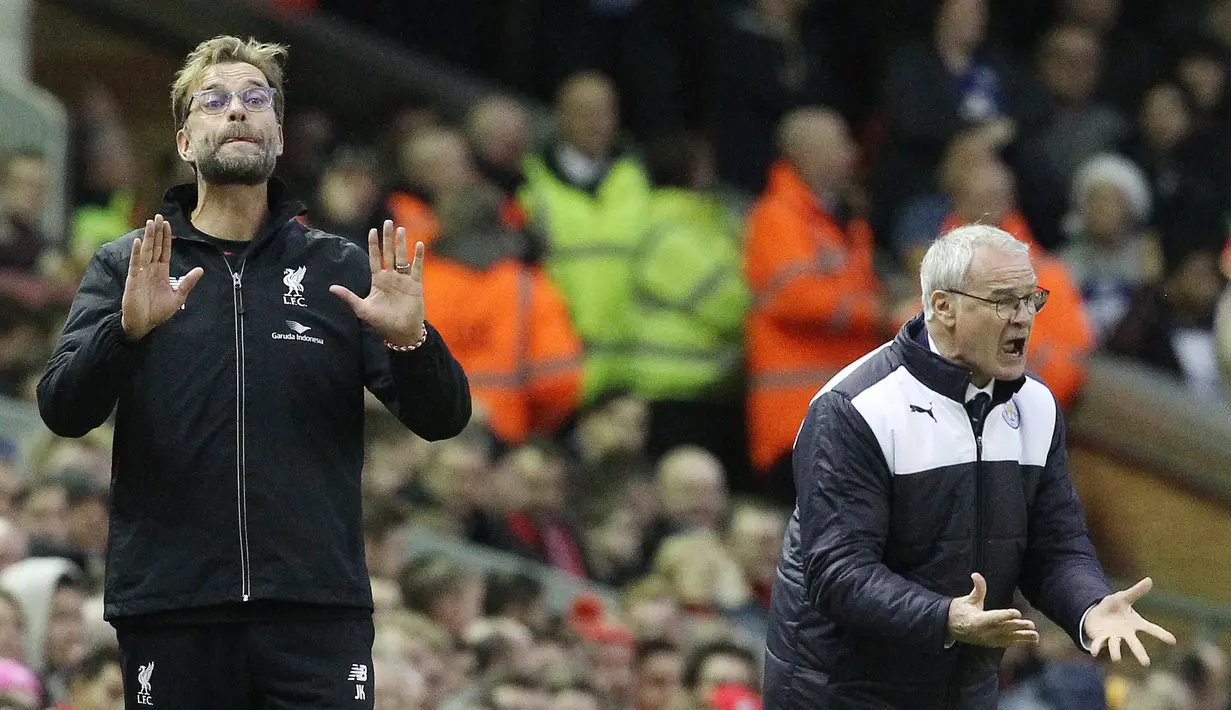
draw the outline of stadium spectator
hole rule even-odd
[[[524,167],[533,142],[531,121],[525,106],[516,100],[501,96],[492,96],[477,103],[469,111],[466,121],[466,134],[473,153],[478,171],[485,179],[500,190],[505,199],[501,206],[503,221],[511,228],[520,229],[525,227],[525,215],[515,199],[525,180]],[[538,254],[525,254],[528,260],[537,261]]]
[[[910,42],[897,49],[888,60],[883,79],[879,104],[884,116],[884,142],[875,165],[872,186],[876,214],[873,221],[877,234],[887,235],[897,211],[913,197],[929,191],[946,145],[960,132],[973,128],[986,133],[993,142],[1006,143],[1016,134],[1024,99],[1014,94],[1015,79],[1005,60],[985,41],[988,13],[987,0],[946,0],[939,5],[929,41]]]
[[[1133,292],[1142,285],[1156,281],[1162,270],[1162,253],[1155,233],[1144,231],[1150,215],[1151,197],[1145,173],[1130,161],[1118,155],[1104,154],[1095,157],[1083,164],[1074,177],[1066,229],[1070,235],[1069,243],[1060,254],[1067,264],[1080,288],[1098,343],[1103,342],[1126,315]]]
[[[48,557],[28,559],[10,566],[0,573],[0,588],[20,600],[25,624],[23,662],[40,677],[45,696],[43,705],[63,702],[67,697],[71,669],[80,661],[87,650],[85,646],[83,608],[86,598],[85,578],[80,569],[65,559]]]
[[[713,171],[707,143],[689,134],[670,134],[653,142],[648,149],[645,163],[653,185],[647,229],[634,250],[633,267],[632,355],[630,359],[631,389],[649,402],[651,416],[649,454],[656,457],[677,446],[687,444],[701,445],[719,456],[728,470],[742,473],[747,468],[740,382],[743,359],[743,331],[750,300],[743,274],[739,224],[712,189]]]
[[[0,586],[0,658],[23,662],[27,628],[25,612],[21,600],[11,592]]]
[[[1222,217],[1226,198],[1220,176],[1225,174],[1215,138],[1197,129],[1196,109],[1190,96],[1177,84],[1165,82],[1152,86],[1143,97],[1138,115],[1136,138],[1127,149],[1126,155],[1146,171],[1154,198],[1154,224],[1160,232],[1165,273],[1171,273],[1193,251],[1221,248],[1227,237],[1227,230]]]
[[[1157,41],[1132,27],[1126,13],[1123,0],[1063,0],[1057,4],[1060,23],[1078,26],[1097,35],[1102,46],[1104,56],[1098,89],[1098,97],[1114,106],[1122,113],[1129,114],[1135,111],[1138,99],[1150,84],[1161,78],[1164,69],[1162,52]]]
[[[386,498],[373,500],[365,508],[363,522],[365,545],[369,569],[373,578],[384,580],[395,579],[405,562],[406,554],[405,537],[407,521],[407,511],[399,502]]]
[[[683,688],[683,658],[678,647],[669,641],[661,640],[650,640],[639,643],[636,648],[635,660],[637,693],[636,710],[669,710]]]
[[[317,229],[344,237],[367,250],[367,233],[373,223],[371,217],[379,203],[380,173],[375,155],[366,150],[350,147],[343,147],[334,151],[322,168],[318,183],[311,194],[313,206],[309,211],[308,222]]]
[[[629,377],[624,349],[630,335],[627,315],[631,308],[631,261],[633,248],[645,231],[650,188],[641,163],[619,141],[619,115],[617,94],[608,77],[585,71],[567,79],[556,94],[555,109],[559,133],[557,141],[528,159],[521,201],[531,228],[544,245],[545,270],[564,299],[584,348],[582,402],[590,402],[611,389],[623,389]]]
[[[67,698],[65,702],[57,706],[52,710],[121,710],[125,707],[123,679],[121,674],[120,655],[118,649],[109,645],[94,647],[77,663],[69,674]]]
[[[1018,173],[1024,210],[1041,245],[1053,250],[1062,242],[1061,226],[1073,177],[1080,165],[1093,156],[1112,149],[1129,138],[1131,129],[1128,119],[1113,107],[1098,101],[1096,93],[1103,59],[1099,35],[1077,26],[1055,26],[1044,35],[1037,50],[1036,79],[1042,91],[1039,110],[1046,118],[1023,135]]]
[[[801,20],[810,3],[806,0],[758,0],[745,4],[730,3],[716,9],[720,19],[709,43],[711,72],[707,79],[712,104],[708,112],[715,137],[718,172],[723,181],[749,193],[760,193],[776,155],[774,128],[788,112],[807,105],[844,106],[847,93],[831,56],[832,52],[817,36],[806,31]],[[739,62],[729,62],[731,57],[741,57]]]
[[[399,181],[385,197],[378,208],[379,214],[392,220],[395,225],[406,230],[407,240],[422,241],[430,250],[433,242],[440,234],[439,212],[440,202],[448,191],[457,187],[473,183],[478,177],[463,133],[452,128],[432,126],[402,138],[399,156]]]
[[[703,707],[714,691],[725,686],[734,686],[756,693],[760,690],[758,665],[755,654],[746,647],[729,641],[721,640],[706,643],[693,650],[686,660],[683,679],[685,687]]]
[[[1141,287],[1135,294],[1130,306],[1133,317],[1124,319],[1107,342],[1109,352],[1133,358],[1183,381],[1191,393],[1199,398],[1224,399],[1228,394],[1220,373],[1213,329],[1215,309],[1227,281],[1219,271],[1213,253],[1199,251],[1191,253],[1157,285]]]
[[[417,556],[408,561],[403,570],[399,582],[402,599],[406,609],[421,615],[437,624],[457,641],[461,640],[475,621],[481,615],[485,593],[484,579],[481,575],[457,562],[439,555],[428,554]]]
[[[769,184],[749,216],[746,239],[745,272],[753,294],[753,307],[745,330],[749,389],[747,407],[750,459],[764,490],[770,490],[783,501],[791,500],[790,453],[797,429],[794,419],[803,415],[812,396],[836,372],[890,335],[883,287],[873,269],[873,236],[866,221],[852,212],[846,200],[852,182],[856,148],[840,115],[827,108],[804,108],[790,113],[779,126],[778,141],[782,157],[771,169]]]
[[[672,535],[700,531],[718,532],[728,509],[728,483],[721,462],[708,450],[693,446],[683,446],[672,450],[658,460],[657,478],[658,498],[661,502],[661,514],[651,525],[645,536],[643,554],[647,561],[653,558],[663,540]]]
[[[62,550],[68,543],[69,528],[68,521],[68,495],[67,488],[63,482],[54,478],[42,478],[33,480],[28,480],[14,501],[20,526],[31,536],[32,547]]]
[[[467,372],[473,399],[486,409],[488,425],[503,445],[519,445],[534,436],[552,436],[574,413],[580,400],[582,346],[560,293],[540,269],[525,264],[530,248],[526,235],[503,224],[500,191],[486,184],[451,188],[436,204],[441,231],[429,248],[432,258],[425,266],[424,279],[436,325]]]
[[[766,505],[750,501],[738,501],[733,507],[725,532],[725,543],[740,568],[757,604],[765,611],[769,610],[771,589],[776,573],[776,557],[785,534],[789,511],[776,510]]]
[[[43,689],[38,679],[31,670],[17,662],[5,659],[0,661],[0,708],[7,710],[38,710],[45,706]]]
[[[44,156],[31,151],[0,155],[0,270],[13,270],[30,273],[36,272],[42,252],[52,245],[42,231],[43,212],[50,181],[49,167]]]
[[[514,493],[504,503],[506,507],[490,542],[497,547],[531,559],[572,576],[584,578],[589,574],[581,537],[576,525],[570,518],[568,499],[568,461],[562,449],[546,441],[534,441],[509,452],[502,467],[507,475],[515,478]]]

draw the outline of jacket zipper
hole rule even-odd
[[[238,525],[241,571],[241,601],[249,601],[251,594],[251,584],[246,491],[246,442],[245,359],[243,329],[244,306],[242,292],[242,275],[246,262],[242,261],[238,272],[234,271],[224,255],[224,260],[233,280],[233,298],[235,321],[235,337],[237,364],[237,447],[236,458]]]
[[[975,484],[975,501],[976,507],[974,561],[974,571],[981,573],[983,565],[983,551],[982,540],[984,535],[983,528],[982,487],[981,469],[982,455],[982,420],[977,424],[976,441]]]
[[[980,415],[978,419],[971,418],[972,432],[975,438],[976,448],[974,498],[975,496],[975,524],[973,534],[973,572],[981,572],[983,561],[982,547],[983,531],[982,486],[981,468],[982,458],[982,437],[983,425],[987,412],[991,407],[990,400],[988,405]],[[951,674],[949,682],[946,686],[942,702],[942,707],[951,708],[954,701],[954,693],[957,672]]]

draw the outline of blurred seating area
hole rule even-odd
[[[518,0],[16,0],[0,14],[0,240],[0,708],[101,710],[111,682],[111,628],[100,619],[111,445],[105,427],[79,440],[56,439],[39,423],[33,393],[89,257],[153,214],[166,187],[194,178],[176,153],[168,90],[183,53],[220,32],[289,44],[285,145],[276,174],[307,207],[307,224],[366,245],[366,231],[388,218],[426,245],[427,316],[468,371],[477,412],[459,437],[429,444],[408,433],[370,396],[364,528],[377,611],[376,708],[386,710],[745,710],[756,707],[769,589],[794,494],[788,456],[810,398],[839,369],[886,340],[921,309],[917,270],[929,241],[957,223],[994,223],[1029,244],[1041,285],[1052,292],[1030,338],[1029,367],[1056,392],[1068,418],[1071,471],[1105,567],[1123,585],[1151,574],[1156,588],[1140,609],[1181,637],[1147,669],[1088,658],[1041,618],[1042,644],[1004,658],[1002,709],[1231,710],[1231,0]]]

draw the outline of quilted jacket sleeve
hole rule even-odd
[[[890,473],[873,432],[848,398],[837,392],[827,392],[812,404],[795,446],[794,465],[799,504],[801,547],[805,556],[805,580],[809,601],[825,616],[857,633],[901,641],[936,651],[944,647],[950,598],[932,591],[893,572],[882,561],[889,528]]]

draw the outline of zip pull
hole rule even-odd
[[[236,297],[237,308],[237,312],[242,315],[244,312],[244,308],[242,294],[242,289],[241,274],[236,272],[232,272],[233,284]]]
[[[981,460],[982,454],[982,435],[976,436],[977,452],[977,456],[978,460]]]

